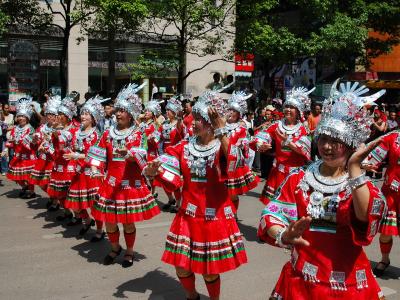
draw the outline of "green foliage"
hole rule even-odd
[[[34,32],[36,31],[38,32],[50,26],[52,22],[52,16],[42,8],[37,0],[2,0],[0,3],[0,27],[3,32],[7,30],[12,27],[17,27],[21,28],[28,29]]]
[[[357,0],[353,1],[323,0],[288,0],[284,1],[268,0],[241,0],[238,4],[237,30],[236,47],[238,51],[249,52],[260,55],[272,65],[277,65],[289,62],[299,57],[310,56],[317,56],[331,64],[333,59],[342,68],[347,69],[357,56],[364,58],[363,62],[367,66],[370,58],[379,54],[390,52],[393,46],[399,43],[400,23],[400,1],[369,1]],[[371,29],[387,35],[387,40],[380,40],[369,37],[367,32]]]
[[[166,77],[171,76],[171,73],[177,69],[178,65],[178,61],[170,57],[161,56],[160,54],[153,51],[146,51],[146,53],[138,57],[137,61],[128,65],[124,70],[129,72],[133,80],[138,80],[157,76],[160,77]]]

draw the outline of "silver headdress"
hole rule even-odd
[[[30,97],[24,97],[19,99],[16,105],[16,116],[24,116],[30,119],[33,113],[32,102],[32,98]]]
[[[311,108],[311,100],[308,95],[312,93],[315,89],[315,87],[310,90],[306,90],[308,89],[304,87],[295,87],[291,89],[293,90],[287,92],[286,99],[283,105],[284,107],[290,105],[296,107],[299,111],[302,115],[305,111],[309,111]]]
[[[44,107],[44,110],[45,114],[52,114],[56,115],[58,114],[58,110],[61,105],[61,96],[57,95],[50,97]]]
[[[146,111],[148,111],[152,112],[154,116],[157,116],[161,114],[162,113],[160,105],[158,101],[152,100],[148,102],[145,108]]]
[[[77,113],[77,109],[76,105],[74,101],[71,97],[67,96],[62,100],[61,105],[58,109],[58,113],[61,113],[65,115],[71,120]]]
[[[247,99],[248,99],[253,96],[251,95],[253,94],[246,95],[246,93],[242,91],[238,92],[234,91],[228,101],[228,108],[239,112],[241,118],[247,111]]]
[[[81,114],[85,112],[89,113],[93,118],[95,120],[96,124],[102,119],[105,117],[104,106],[103,108],[102,102],[104,102],[110,100],[110,98],[104,99],[98,95],[92,98],[91,98],[86,102],[85,103],[81,109]]]
[[[146,83],[140,85],[134,84],[130,84],[122,89],[117,96],[116,101],[114,105],[115,109],[119,109],[127,111],[132,117],[136,119],[141,112],[142,108],[142,101],[136,93],[143,89]]]
[[[180,96],[174,96],[176,97],[172,97],[167,101],[166,110],[170,110],[177,114],[183,110],[182,104],[180,98]]]
[[[364,86],[358,87],[358,81],[353,84],[349,82],[340,84],[340,92],[337,88],[338,78],[332,86],[329,98],[324,101],[321,120],[316,129],[315,134],[317,136],[324,134],[340,140],[347,145],[353,148],[357,148],[362,143],[369,137],[371,131],[370,126],[373,120],[372,116],[364,106],[374,104],[375,101],[383,95],[386,91],[382,90],[372,95],[360,97],[370,90]]]
[[[218,92],[216,91],[205,91],[200,95],[198,100],[193,107],[192,111],[199,114],[210,124],[210,120],[208,114],[208,108],[211,106],[216,109],[218,113],[222,116],[226,115],[227,110],[227,106],[225,101],[220,97]]]

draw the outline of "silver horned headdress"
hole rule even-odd
[[[52,114],[56,115],[58,114],[58,110],[61,104],[61,96],[57,95],[50,97],[44,106],[44,110],[45,114]]]
[[[96,123],[96,124],[105,117],[104,106],[103,108],[102,102],[104,102],[110,100],[110,98],[104,99],[98,95],[92,98],[91,98],[86,102],[85,103],[81,109],[81,114],[85,112],[89,113],[93,118]]]
[[[323,104],[321,120],[314,134],[319,137],[322,134],[330,136],[341,141],[352,148],[356,148],[368,138],[371,132],[370,127],[372,123],[373,117],[365,107],[365,105],[371,105],[387,91],[383,90],[369,96],[360,97],[370,90],[364,86],[359,86],[358,82],[353,83],[349,82],[340,84],[340,90],[336,89],[339,79],[332,85],[329,98],[325,100]]]
[[[193,107],[192,111],[199,114],[209,123],[211,122],[210,121],[208,113],[208,108],[211,107],[215,108],[221,117],[222,116],[226,115],[227,110],[227,106],[225,101],[224,101],[217,91],[205,91],[200,95],[198,100]]]
[[[16,105],[16,116],[24,116],[28,118],[29,119],[31,118],[33,114],[32,99],[33,98],[24,97],[19,99]]]
[[[246,93],[242,91],[236,92],[236,91],[232,93],[232,94],[228,101],[228,108],[239,112],[241,118],[247,111],[247,99],[248,99],[253,96],[251,95],[253,94],[246,95]]]
[[[158,116],[162,113],[160,105],[158,101],[152,100],[148,102],[145,108],[146,111],[148,111],[152,112],[154,116]]]
[[[177,97],[172,97],[167,101],[166,110],[170,110],[174,112],[176,114],[182,111],[183,109],[181,101],[179,96],[175,96]]]
[[[115,108],[127,111],[132,117],[136,119],[141,112],[142,108],[142,101],[137,94],[141,89],[143,89],[146,83],[140,85],[134,84],[130,84],[122,89],[117,96],[116,101],[114,106]]]
[[[309,111],[311,108],[311,99],[309,98],[309,94],[311,94],[315,89],[315,87],[310,90],[304,87],[295,87],[291,89],[293,90],[288,91],[286,97],[286,99],[283,105],[284,107],[287,106],[291,105],[295,107],[299,110],[300,114],[302,114],[306,111]]]
[[[58,113],[61,113],[65,115],[71,120],[77,113],[77,108],[73,98],[67,96],[61,101],[61,105],[58,108]]]

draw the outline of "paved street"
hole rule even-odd
[[[122,258],[113,266],[104,266],[100,263],[109,250],[107,241],[92,245],[88,240],[76,238],[79,228],[67,228],[55,221],[56,213],[50,214],[44,208],[47,199],[43,197],[31,200],[24,200],[17,198],[16,185],[0,177],[3,181],[4,186],[0,186],[0,299],[114,299],[123,298],[130,299],[175,300],[184,299],[184,295],[176,278],[173,267],[162,263],[160,259],[164,245],[164,240],[173,216],[169,213],[163,213],[152,220],[137,224],[136,261],[131,268],[123,269],[120,264]],[[257,190],[242,198],[239,211],[240,227],[245,237],[249,263],[235,271],[222,275],[222,299],[241,300],[257,300],[266,299],[279,275],[281,268],[289,256],[280,249],[257,242],[256,231],[258,219],[262,206],[257,198],[261,188],[261,184]],[[388,270],[386,279],[378,279],[388,299],[400,299],[400,243],[396,238],[391,256],[392,265]],[[373,261],[379,260],[379,245],[376,238],[372,246],[366,249],[369,256]],[[196,282],[203,299],[207,299],[207,292],[202,280],[199,276]],[[89,231],[87,238],[89,240],[94,231]],[[161,200],[165,202],[165,197],[162,193]]]

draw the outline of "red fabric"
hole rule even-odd
[[[86,209],[82,209],[79,214],[79,217],[84,220],[89,218],[89,215]]]
[[[107,232],[107,235],[109,240],[111,244],[119,244],[119,240],[120,234],[119,230],[118,230],[114,232]]]
[[[71,177],[71,182],[64,206],[74,210],[86,209],[91,208],[98,194],[99,188],[102,182],[99,178],[92,178],[87,174],[90,170],[90,166],[86,159],[80,159],[75,161],[75,173]],[[99,137],[97,131],[95,131],[83,140],[83,149],[78,149],[77,140],[77,136],[78,132],[75,133],[72,142],[72,152],[82,152],[86,156],[91,146],[92,146],[98,141]]]
[[[163,124],[169,124],[169,120],[166,120],[159,128],[158,130],[161,136],[160,137],[160,142],[162,142],[164,153],[169,146],[173,146],[179,143],[185,136],[185,127],[183,123],[182,123],[180,127],[174,126],[171,131],[170,130],[169,137],[163,129],[166,126]]]
[[[206,287],[208,291],[209,295],[209,296],[211,299],[214,298],[219,297],[220,293],[220,289],[221,283],[220,277],[217,278],[217,279],[211,282],[208,282],[205,280]]]
[[[384,300],[384,298],[378,284],[371,271],[369,264],[364,266],[368,271],[367,275],[368,281],[368,287],[359,289],[358,289],[356,284],[346,284],[346,290],[343,291],[339,290],[333,290],[329,283],[323,285],[321,282],[315,283],[304,281],[304,275],[300,272],[294,270],[289,261],[283,268],[274,290],[271,296],[273,296],[279,299],[290,300],[300,300],[321,299],[322,294],[324,300],[353,299]]]
[[[157,138],[155,138],[155,134],[159,134],[157,132],[157,128],[153,120],[150,124],[142,123],[144,127],[144,133],[146,134],[147,138],[147,142],[148,152],[147,150],[148,155],[147,160],[150,161],[154,160],[159,154],[158,151],[159,142]]]
[[[97,230],[101,230],[103,228],[103,224],[105,224],[101,221],[96,220],[95,222],[96,224],[96,228]]]
[[[140,130],[135,130],[125,139],[126,147],[132,156],[136,156],[134,161],[124,159],[115,154],[112,144],[112,140],[108,130],[103,134],[97,146],[97,147],[105,150],[106,156],[106,177],[98,190],[99,199],[95,202],[91,211],[94,218],[103,222],[116,223],[132,223],[147,220],[152,218],[160,213],[157,203],[148,188],[142,174],[142,169],[146,162],[146,149],[144,148],[145,137]]]
[[[14,155],[12,159],[9,163],[9,169],[7,175],[6,175],[9,180],[16,181],[29,181],[31,172],[34,166],[36,158],[35,151],[31,149],[29,139],[32,135],[34,133],[33,128],[29,125],[27,125],[24,130],[21,136],[17,137],[16,134],[16,128],[13,128],[10,133],[11,141],[6,143],[6,147],[14,149]]]
[[[313,219],[309,228],[303,233],[302,237],[309,242],[310,246],[295,246],[292,255],[293,259],[291,264],[286,265],[276,286],[276,292],[284,299],[317,299],[319,294],[329,299],[333,299],[338,291],[334,289],[330,277],[333,272],[344,273],[345,283],[347,290],[341,291],[341,299],[378,299],[379,288],[373,276],[368,258],[363,250],[363,246],[369,245],[377,232],[378,226],[385,210],[385,201],[383,196],[380,192],[372,183],[367,183],[370,194],[368,209],[368,222],[361,222],[356,218],[352,201],[352,195],[342,191],[338,195],[341,200],[330,213],[319,219]],[[268,204],[263,211],[259,229],[259,233],[262,239],[275,246],[274,240],[268,237],[268,229],[275,225],[284,226],[307,215],[307,208],[312,190],[303,191],[300,184],[304,177],[306,171],[302,168],[291,173]],[[310,278],[310,270],[315,270],[315,285]],[[330,209],[327,201],[325,210]],[[366,278],[365,282],[359,278]]]
[[[385,243],[384,243],[380,241],[380,249],[382,254],[389,254],[391,251],[393,243],[393,240],[389,241],[391,242]]]
[[[190,276],[184,277],[179,277],[178,275],[178,278],[184,289],[190,294],[194,292],[195,290],[195,275],[193,272]]]
[[[136,235],[136,231],[132,232],[133,233],[128,233],[124,231],[124,236],[126,244],[126,247],[129,248],[133,248],[135,241]]]

